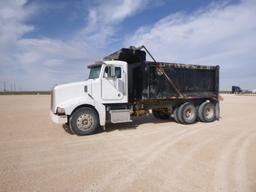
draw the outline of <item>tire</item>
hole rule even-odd
[[[82,107],[75,111],[70,117],[69,122],[69,126],[72,131],[77,135],[81,136],[85,135],[89,135],[94,133],[98,130],[99,126],[99,120],[98,115],[94,109],[87,107]]]
[[[174,109],[173,116],[174,120],[178,123],[180,123],[178,119],[178,113],[179,107],[177,107]]]
[[[210,102],[206,102],[202,103],[199,107],[198,112],[198,116],[200,120],[200,121],[205,122],[213,122],[216,118],[216,108],[214,104]]]
[[[217,120],[221,119],[220,118],[220,110],[219,103],[218,101],[215,105],[216,121]]]
[[[185,122],[183,122],[181,110],[188,102],[186,103],[184,103],[178,107],[177,112],[177,116],[178,122],[183,124]]]
[[[197,111],[195,107],[192,103],[189,102],[185,102],[187,103],[182,104],[179,109],[178,114],[178,119],[184,124],[191,124],[195,123],[195,122],[197,118]]]

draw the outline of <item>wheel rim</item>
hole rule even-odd
[[[185,118],[190,121],[193,120],[195,116],[195,112],[192,107],[190,107],[185,111],[184,116]]]
[[[207,106],[209,107],[206,107],[205,113],[205,117],[208,119],[209,119],[213,118],[214,114],[214,110],[211,106]]]
[[[83,114],[79,116],[76,123],[78,128],[79,129],[83,131],[90,129],[93,125],[94,121],[93,122],[93,117],[91,115],[87,114]]]

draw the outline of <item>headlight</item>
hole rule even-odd
[[[57,107],[57,109],[56,113],[60,115],[65,115],[65,109],[63,108]]]

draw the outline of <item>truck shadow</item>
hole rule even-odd
[[[62,126],[64,130],[68,133],[72,135],[74,135],[73,130],[72,132],[67,123],[65,124],[62,125]]]
[[[169,122],[174,122],[176,123],[173,118],[170,118],[166,120],[157,119],[152,115],[147,115],[149,116],[137,117],[132,117],[132,122],[124,123],[113,124],[111,123],[106,124],[106,132],[109,132],[117,130],[124,131],[122,130],[136,129],[139,125],[144,124],[151,123],[155,123],[157,124]]]

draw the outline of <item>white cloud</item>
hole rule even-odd
[[[80,32],[78,38],[84,39],[88,42],[95,47],[99,47],[103,48],[113,40],[115,36],[118,29],[118,25],[127,18],[132,16],[143,9],[148,6],[149,0],[109,0],[105,1],[99,1],[95,7],[91,7],[89,11],[88,17],[86,19],[88,23]]]
[[[30,90],[37,89],[48,89],[56,83],[60,83],[85,79],[87,75],[86,64],[93,62],[96,58],[100,59],[101,51],[100,47],[105,47],[110,40],[115,34],[117,25],[125,19],[141,9],[141,5],[142,1],[120,0],[110,0],[99,3],[90,8],[84,8],[90,10],[87,20],[87,24],[75,36],[70,39],[62,40],[53,39],[45,37],[40,38],[25,38],[24,36],[35,29],[34,26],[25,24],[31,17],[41,11],[45,11],[46,7],[38,6],[36,3],[28,4],[26,0],[12,0],[8,1],[0,0],[0,83],[3,89],[4,81],[12,82],[16,80],[16,87]]]
[[[86,77],[85,70],[86,62],[92,62],[97,56],[87,46],[86,42],[72,40],[60,40],[45,38],[38,39],[26,38],[23,36],[35,29],[33,26],[25,24],[28,19],[41,10],[35,5],[37,4],[28,5],[26,0],[13,0],[9,1],[0,1],[0,83],[0,89],[3,88],[4,82],[11,82],[16,81],[16,87],[31,90],[49,89],[56,83],[72,81],[85,79]]]
[[[85,7],[88,11],[84,27],[77,31],[77,35],[69,39],[61,40],[53,39],[48,37],[34,38],[27,38],[23,36],[36,29],[34,26],[26,24],[29,19],[39,12],[47,8],[38,5],[36,3],[28,4],[26,0],[12,0],[8,1],[0,0],[0,90],[3,81],[16,81],[16,87],[26,89],[48,89],[57,83],[80,80],[85,79],[87,74],[85,68],[87,64],[101,58],[103,49],[107,47],[117,36],[122,37],[118,33],[121,23],[126,19],[133,16],[147,7],[152,5],[153,1],[149,0],[116,0],[98,1],[91,7]],[[222,85],[227,88],[232,84],[240,83],[250,88],[252,84],[256,84],[256,67],[254,63],[256,56],[254,53],[256,46],[256,37],[255,33],[256,25],[254,21],[256,17],[256,4],[254,0],[244,0],[239,3],[231,5],[227,4],[214,4],[205,9],[198,10],[192,14],[180,13],[172,14],[162,19],[151,26],[144,26],[137,30],[135,34],[126,41],[127,46],[134,44],[137,45],[145,44],[159,60],[191,63],[208,64],[220,64],[222,69]]]
[[[244,0],[236,4],[212,4],[208,7],[197,11],[191,14],[181,13],[172,14],[164,18],[151,26],[144,26],[137,30],[135,34],[127,39],[126,44],[145,45],[151,50],[158,60],[173,62],[179,62],[218,65],[221,65],[221,84],[222,88],[230,88],[231,85],[241,83],[241,86],[248,89],[256,87],[256,68],[255,64],[256,56],[255,52],[256,48],[256,2],[253,0]]]
[[[23,7],[24,7],[26,2],[21,0],[14,1],[0,1],[0,83],[3,84],[2,82],[7,81],[12,81],[16,80],[15,74],[16,74],[22,69],[17,60],[16,55],[21,49],[17,46],[17,41],[25,34],[33,30],[33,26],[26,25],[24,22],[36,9],[36,7],[32,6],[28,8],[25,12]]]

